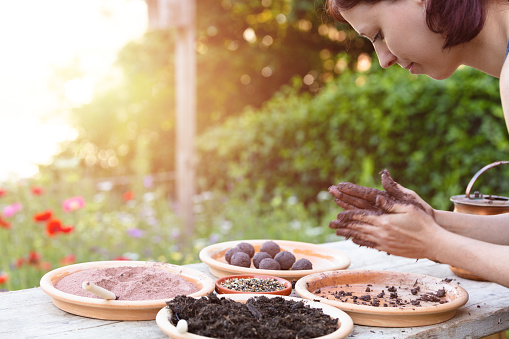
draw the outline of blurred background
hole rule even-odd
[[[436,208],[452,210],[451,196],[463,193],[472,176],[486,164],[505,159],[509,146],[498,90],[498,80],[469,68],[462,68],[449,80],[436,81],[424,76],[414,76],[397,66],[381,71],[370,43],[347,26],[333,21],[326,13],[323,0],[197,0],[194,51],[196,58],[196,191],[193,197],[194,226],[190,234],[181,220],[176,195],[177,178],[176,173],[175,50],[179,29],[149,29],[147,2],[140,0],[22,0],[0,3],[0,33],[4,51],[0,56],[0,149],[3,156],[0,169],[0,289],[11,290],[37,286],[43,273],[62,265],[95,260],[154,260],[182,264],[199,261],[197,253],[205,246],[222,241],[242,239],[284,239],[315,243],[342,240],[327,226],[339,211],[326,189],[342,180],[382,188],[378,172],[387,167],[395,180],[419,194]],[[508,169],[501,165],[476,181],[483,194],[509,195]]]

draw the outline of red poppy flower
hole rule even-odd
[[[76,259],[74,254],[70,254],[60,259],[60,263],[63,265],[69,265],[75,263],[75,261]]]
[[[41,259],[41,254],[35,251],[30,251],[28,257],[27,262],[28,260],[28,264],[34,265],[38,265],[40,263]]]
[[[67,226],[61,226],[60,231],[64,233],[69,233],[73,231],[74,229],[75,228],[71,225]]]
[[[0,197],[5,196],[7,194],[7,190],[3,188],[0,188]]]
[[[9,278],[8,274],[4,272],[0,272],[0,285],[1,285],[7,282]]]
[[[117,256],[119,257],[115,257],[113,260],[127,261],[131,260],[129,258],[122,256]]]
[[[19,268],[23,266],[24,265],[26,260],[24,259],[26,258],[17,258],[14,264],[15,268]]]
[[[33,186],[31,189],[32,194],[38,196],[43,194],[44,192],[43,188],[38,186]]]
[[[52,266],[50,262],[43,262],[41,263],[36,267],[41,270],[47,271],[51,270]]]
[[[11,226],[10,222],[9,222],[5,220],[0,217],[0,228],[10,229],[11,227]]]
[[[56,219],[51,219],[46,225],[46,232],[49,237],[56,235],[57,233],[62,231],[62,225],[60,220]]]
[[[127,202],[128,201],[133,200],[135,196],[133,191],[126,191],[123,195],[122,197],[123,201]]]
[[[53,214],[51,210],[46,210],[46,211],[38,213],[33,216],[33,219],[37,222],[45,221],[50,220]]]

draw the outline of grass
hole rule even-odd
[[[46,272],[59,267],[75,263],[121,259],[165,262],[180,265],[199,262],[198,252],[207,245],[223,241],[247,239],[273,239],[302,241],[315,243],[339,240],[327,225],[334,217],[336,210],[327,192],[322,192],[317,198],[316,206],[327,206],[320,219],[311,216],[313,208],[306,207],[294,197],[275,196],[272,200],[264,203],[256,197],[227,197],[205,192],[195,197],[195,226],[191,233],[183,228],[175,212],[174,203],[168,199],[168,193],[164,186],[157,183],[147,185],[144,177],[127,185],[116,186],[102,183],[98,185],[92,182],[80,182],[48,187],[29,182],[11,183],[0,188],[0,209],[2,224],[0,228],[0,290],[17,290],[39,286],[40,279]]]

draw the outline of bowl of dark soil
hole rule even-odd
[[[296,282],[295,290],[301,297],[311,300],[315,300],[338,308],[348,313],[352,318],[354,323],[360,325],[387,327],[409,327],[430,325],[443,322],[452,318],[458,309],[468,301],[468,292],[450,279],[444,279],[418,274],[399,272],[364,270],[352,270],[348,271],[333,271],[314,274],[305,277]]]
[[[159,311],[156,318],[156,322],[160,329],[171,338],[187,339],[196,338],[261,338],[265,339],[284,338],[318,338],[322,339],[343,338],[347,337],[353,329],[352,319],[344,312],[332,306],[304,299],[285,296],[250,294],[210,294],[206,297],[196,298],[184,296],[177,297],[167,302],[167,306]]]
[[[215,287],[216,292],[220,294],[230,294],[253,293],[257,294],[290,295],[292,290],[292,284],[287,280],[275,276],[255,275],[233,275],[231,276],[227,276],[216,280]]]
[[[111,320],[154,320],[159,310],[166,305],[166,301],[178,295],[201,296],[207,295],[214,290],[214,280],[205,274],[190,268],[164,263],[137,261],[103,261],[101,262],[89,262],[66,266],[50,271],[41,278],[40,285],[42,290],[50,296],[55,306],[69,313],[92,318]]]

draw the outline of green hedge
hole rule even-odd
[[[198,168],[200,188],[204,190],[216,189],[245,196],[255,192],[268,201],[276,194],[298,197],[303,202],[316,201],[317,193],[340,181],[349,181],[364,185],[380,187],[378,171],[388,167],[394,179],[403,185],[416,191],[436,208],[451,209],[450,196],[463,193],[471,177],[483,166],[498,160],[508,160],[509,141],[500,103],[498,80],[470,68],[459,69],[449,80],[437,81],[424,76],[414,76],[397,66],[383,71],[375,62],[368,72],[346,71],[331,82],[317,96],[299,95],[299,81],[279,92],[259,110],[248,109],[239,117],[229,119],[223,125],[211,128],[198,139],[199,164]],[[501,166],[491,174],[485,174],[475,189],[480,189],[482,193],[509,195],[509,171]]]

